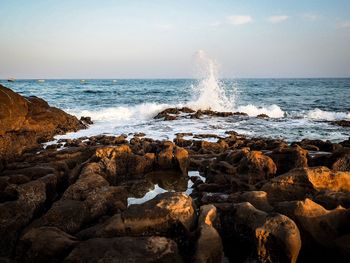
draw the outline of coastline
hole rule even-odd
[[[147,138],[135,131],[134,137],[100,135],[87,138],[62,140],[43,149],[41,142],[52,140],[54,135],[85,128],[91,120],[84,118],[80,120],[48,105],[45,101],[34,97],[28,105],[26,99],[12,92],[4,109],[10,110],[11,114],[2,110],[0,140],[8,142],[1,144],[0,180],[1,192],[0,213],[1,220],[0,231],[0,256],[7,260],[34,262],[52,260],[68,262],[126,257],[139,261],[146,258],[150,260],[181,262],[219,262],[223,259],[242,261],[247,260],[262,262],[300,262],[332,260],[341,262],[349,260],[350,216],[350,139],[338,143],[307,139],[289,144],[280,139],[251,138],[228,130],[224,138],[209,134],[178,134],[173,141],[163,141]],[[182,113],[193,114],[193,119],[204,114],[214,117],[230,116],[235,113],[168,109],[157,117],[170,120],[185,118]],[[157,192],[153,199],[141,199],[151,191]],[[135,199],[139,199],[135,205],[130,202]]]

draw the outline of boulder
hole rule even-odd
[[[290,170],[295,168],[306,167],[308,166],[308,161],[307,157],[308,155],[308,151],[304,149],[297,145],[293,145],[295,146],[287,147],[279,147],[272,151],[272,153],[268,154],[272,159],[276,165],[277,166],[277,170],[276,175],[280,175],[289,171]]]
[[[9,256],[12,252],[16,244],[19,233],[32,219],[37,213],[41,211],[46,201],[46,186],[44,182],[38,180],[20,185],[15,188],[18,198],[17,200],[0,203],[0,242],[0,256]]]
[[[274,178],[265,184],[263,186],[261,190],[268,193],[268,200],[272,203],[281,201],[304,200],[307,196],[311,196],[320,191],[342,191],[346,192],[350,191],[350,172],[342,172],[329,170],[327,167],[312,167],[310,168],[299,168],[292,170],[285,174]]]
[[[124,212],[115,215],[101,224],[85,230],[78,235],[84,239],[94,237],[106,237],[123,236],[127,235],[132,236],[145,235],[149,235],[157,233],[168,233],[175,230],[180,231],[190,231],[194,224],[196,218],[195,209],[192,203],[192,198],[182,193],[168,192],[167,193],[159,194],[154,198],[142,204],[134,205],[130,205]]]
[[[294,220],[300,230],[303,244],[301,255],[304,261],[310,261],[310,260],[330,262],[331,261],[339,262],[338,255],[334,245],[338,246],[342,236],[350,233],[350,210],[341,207],[331,210],[327,210],[321,206],[309,199],[305,199],[304,201],[296,201],[282,202],[276,205],[276,210],[286,215]],[[341,246],[343,251],[347,247]]]
[[[50,107],[44,100],[36,97],[24,97],[1,85],[0,86],[0,159],[12,159],[26,151],[38,147],[38,143],[52,139],[54,135],[78,130],[87,127],[75,117],[70,115],[59,109],[54,107]]]
[[[22,236],[20,240],[17,248],[16,257],[20,262],[61,262],[70,252],[74,246],[78,244],[78,240],[74,237],[64,232],[57,228],[53,227],[40,227],[38,228],[34,228],[29,231]]]
[[[284,215],[276,213],[267,213],[257,209],[248,202],[235,204],[218,206],[220,212],[221,228],[221,235],[224,239],[225,253],[231,260],[254,262],[296,262],[301,246],[300,234],[297,226],[291,219]]]
[[[250,184],[254,184],[258,182],[263,180],[267,180],[273,177],[276,173],[276,166],[273,160],[259,151],[251,151],[243,155],[245,155],[240,161],[238,165],[237,172],[239,175],[243,175]]]
[[[206,206],[201,206],[198,224],[199,237],[196,243],[196,248],[193,262],[199,263],[214,262],[221,262],[223,255],[223,247],[222,243],[221,238],[214,226],[218,218],[215,206],[211,205],[204,205]]]
[[[127,237],[105,238],[95,238],[82,242],[77,246],[74,249],[64,261],[65,263],[76,262],[124,262],[127,260],[127,262],[183,262],[175,242],[167,238],[155,236],[149,237]]]

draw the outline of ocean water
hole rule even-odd
[[[73,138],[103,134],[118,135],[122,134],[131,135],[137,132],[145,133],[147,137],[172,140],[178,132],[198,134],[202,133],[224,135],[226,131],[233,131],[250,136],[259,137],[282,138],[290,142],[304,138],[330,140],[335,142],[347,139],[350,135],[350,129],[333,125],[329,122],[340,119],[350,120],[350,79],[221,79],[216,61],[207,56],[206,52],[199,50],[195,56],[197,79],[145,79],[61,80],[18,80],[14,82],[0,81],[4,85],[9,87],[23,95],[41,97],[51,104],[79,117],[84,116],[90,116],[94,122],[88,129],[64,135],[56,138]],[[210,109],[218,111],[245,112],[250,117],[243,117],[235,116],[223,118],[204,117],[200,119],[182,119],[171,121],[166,121],[153,118],[161,111],[170,107],[182,107],[185,106],[196,110],[201,109]],[[260,114],[266,114],[271,118],[265,119],[255,118]]]
[[[95,123],[89,129],[65,135],[58,138],[73,138],[101,134],[128,134],[138,132],[143,132],[150,137],[162,139],[172,139],[177,132],[209,133],[223,135],[225,131],[232,130],[251,136],[258,136],[278,138],[283,138],[289,141],[300,140],[304,138],[338,141],[347,139],[350,135],[350,129],[333,125],[329,121],[341,119],[350,120],[350,79],[227,79],[219,80],[214,73],[209,71],[205,77],[198,79],[150,79],[84,80],[46,80],[42,83],[35,80],[18,80],[12,83],[2,80],[0,83],[25,96],[38,96],[47,100],[49,104],[63,109],[68,112],[77,116],[90,116]],[[195,109],[210,109],[222,111],[237,111],[246,112],[250,117],[237,117],[221,118],[185,119],[172,121],[154,120],[154,116],[163,109],[178,106],[188,106]],[[271,117],[267,120],[254,117],[262,112]]]

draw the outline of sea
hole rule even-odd
[[[85,116],[91,117],[94,122],[88,129],[64,135],[56,138],[76,138],[101,134],[118,135],[123,134],[130,135],[141,132],[152,138],[172,140],[176,133],[213,134],[224,136],[226,131],[233,131],[253,137],[282,138],[289,142],[301,140],[305,138],[328,140],[335,142],[348,139],[350,135],[350,128],[333,125],[330,121],[339,120],[350,120],[350,79],[222,79],[216,78],[215,73],[206,77],[197,79],[92,79],[82,80],[48,79],[44,81],[32,80],[18,80],[14,82],[0,81],[0,83],[25,96],[37,96],[43,98],[51,105],[62,109],[78,117]],[[184,119],[169,121],[152,118],[165,108],[187,106],[194,109],[210,109],[220,111],[246,112],[249,117],[204,117],[200,119]],[[270,117],[266,119],[255,118],[260,114],[266,114]]]

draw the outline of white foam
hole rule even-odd
[[[262,107],[258,107],[254,105],[250,104],[249,105],[237,107],[236,111],[247,113],[249,116],[253,116],[254,117],[260,114],[265,114],[272,118],[281,118],[285,116],[285,112],[277,105],[273,105]]]
[[[324,111],[320,109],[317,108],[309,111],[308,111],[306,116],[308,119],[317,120],[325,120],[329,121],[343,119],[350,119],[350,112],[346,113],[347,112],[338,112]]]
[[[111,107],[95,110],[66,110],[70,113],[79,117],[82,116],[89,116],[94,121],[110,121],[119,122],[129,120],[145,120],[150,119],[156,115],[159,112],[167,108],[172,106],[167,104],[146,103],[133,106],[129,106]]]

